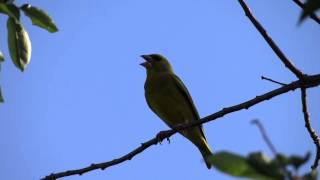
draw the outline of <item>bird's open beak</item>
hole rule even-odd
[[[152,58],[148,55],[141,55],[141,57],[146,61],[140,64],[141,66],[145,67],[149,66],[152,60]]]

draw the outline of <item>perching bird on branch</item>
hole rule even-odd
[[[153,112],[159,116],[168,126],[172,128],[179,125],[200,119],[199,115],[191,97],[187,89],[179,77],[175,75],[173,70],[170,64],[166,58],[158,54],[152,54],[150,55],[143,55],[141,56],[146,62],[139,64],[146,68],[147,73],[147,77],[145,83],[145,96],[147,103]],[[211,168],[210,157],[212,156],[212,152],[206,140],[203,130],[202,126],[197,126],[195,127],[180,131],[181,134],[192,142],[200,151],[203,157],[209,170]]]

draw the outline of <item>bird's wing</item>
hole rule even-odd
[[[180,92],[185,98],[187,100],[191,110],[192,110],[194,115],[196,119],[192,119],[195,120],[199,120],[200,118],[200,117],[195,106],[191,97],[186,87],[180,79],[179,77],[173,74],[169,76],[172,78],[172,79],[177,88]],[[206,139],[204,133],[202,125],[199,125],[200,131],[204,138]]]

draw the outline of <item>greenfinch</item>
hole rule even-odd
[[[180,79],[174,72],[171,65],[166,58],[159,54],[141,55],[145,62],[139,64],[146,68],[147,76],[144,87],[145,91],[145,97],[148,105],[152,111],[170,127],[173,128],[179,125],[195,121],[200,119],[199,115],[191,97],[186,87]],[[210,157],[212,156],[212,152],[207,142],[202,126],[197,126],[178,132],[181,134],[193,143],[198,148],[201,153],[209,170],[211,168]]]

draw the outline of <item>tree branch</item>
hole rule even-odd
[[[57,173],[53,173],[41,179],[42,180],[56,180],[56,179],[68,176],[77,175],[82,175],[90,171],[96,170],[99,169],[103,170],[111,166],[113,166],[121,163],[125,161],[130,160],[136,155],[153,145],[156,145],[159,141],[159,139],[157,135],[156,137],[148,141],[143,143],[138,147],[129,153],[119,158],[106,162],[95,164],[91,164],[90,166],[83,168],[74,170],[70,170],[63,172]],[[163,131],[160,133],[166,134],[166,138],[167,138],[174,134],[175,132],[171,130],[167,130],[169,131]]]
[[[270,99],[277,96],[302,87],[309,88],[314,87],[320,85],[320,74],[310,76],[306,76],[304,80],[298,80],[269,92],[263,94],[245,102],[232,106],[223,109],[215,113],[205,117],[197,121],[179,126],[173,130],[161,131],[161,137],[160,141],[158,135],[152,139],[143,143],[138,147],[132,151],[125,155],[119,158],[106,162],[96,164],[92,164],[89,166],[84,168],[62,172],[57,173],[53,173],[41,179],[43,180],[55,180],[64,177],[74,175],[81,175],[90,171],[99,169],[103,170],[107,168],[121,163],[125,161],[130,160],[135,156],[151,146],[156,144],[166,138],[168,138],[177,132],[182,130],[215,120],[222,117],[227,114],[245,109],[249,109],[250,107],[262,102]]]
[[[308,110],[306,96],[306,90],[303,86],[301,89],[301,90],[302,110],[304,115],[305,124],[305,128],[306,127],[309,133],[311,138],[313,139],[314,143],[316,146],[316,157],[314,161],[314,163],[311,167],[312,169],[316,169],[318,167],[318,163],[320,158],[320,140],[314,129],[312,128],[311,123],[311,122]]]
[[[263,138],[267,145],[268,146],[275,157],[277,161],[281,167],[281,169],[283,173],[286,178],[284,179],[293,180],[291,173],[287,170],[286,166],[279,158],[278,153],[275,147],[269,138],[263,125],[258,119],[255,119],[251,121],[251,123],[257,126],[261,133]]]
[[[250,20],[263,37],[267,42],[272,49],[278,56],[280,59],[291,72],[304,83],[305,78],[309,75],[307,75],[303,74],[300,70],[295,67],[274,42],[263,27],[255,18],[246,4],[244,0],[239,0],[239,2],[245,12],[246,15]],[[320,140],[313,128],[311,127],[309,115],[307,110],[306,95],[306,87],[302,86],[301,89],[302,102],[303,106],[304,118],[306,123],[306,127],[317,148],[317,152],[314,164],[313,163],[312,169],[314,169],[318,166],[318,162],[320,158]],[[279,83],[273,80],[269,79],[266,79],[271,81],[279,84]]]
[[[291,63],[291,62],[280,49],[272,39],[267,33],[267,32],[263,27],[256,19],[252,14],[250,10],[244,1],[245,0],[239,0],[239,2],[245,12],[246,16],[248,17],[255,27],[260,33],[267,42],[272,49],[275,53],[280,59],[283,63],[291,72],[295,74],[297,78],[302,79],[303,79],[304,74]]]
[[[311,20],[312,19],[319,24],[320,24],[320,19],[315,13],[311,13],[310,16]],[[293,2],[295,2],[300,8],[304,9],[305,5],[304,3],[299,0],[293,0]]]
[[[266,76],[261,76],[261,77],[262,80],[266,80],[271,82],[284,86],[282,85],[287,85],[284,83],[282,83],[278,81],[276,81],[270,78],[264,77]]]
[[[270,149],[274,156],[277,156],[278,153],[275,147],[272,143],[271,141],[268,137],[264,127],[258,119],[255,119],[251,121],[251,123],[257,126],[260,131],[263,138],[267,145]]]

